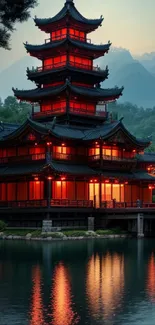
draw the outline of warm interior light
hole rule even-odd
[[[120,182],[117,180],[115,180],[114,183],[117,184]]]
[[[125,185],[128,185],[128,182],[126,180]]]
[[[52,143],[53,142],[47,142],[47,146],[50,146]]]
[[[34,180],[37,181],[40,179],[37,177],[35,177]]]
[[[97,182],[97,179],[94,179],[94,182]]]
[[[137,150],[133,150],[133,153],[137,152],[135,151]]]
[[[91,179],[90,182],[91,183],[94,181]]]
[[[66,177],[61,177],[61,181],[67,180],[66,179]]]
[[[50,176],[49,175],[47,179],[49,180],[52,180],[52,177]]]
[[[98,145],[98,142],[95,142],[96,145]]]
[[[109,180],[105,180],[105,183],[109,183]]]
[[[62,143],[61,146],[65,146],[65,143]]]

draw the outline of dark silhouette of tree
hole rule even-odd
[[[9,44],[10,39],[11,35],[15,28],[15,24],[19,22],[23,22],[27,20],[30,16],[30,9],[35,7],[37,4],[37,0],[0,0],[0,47],[7,49],[10,49]]]

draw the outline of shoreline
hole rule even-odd
[[[33,237],[28,234],[29,235],[24,236],[10,235],[0,235],[0,240],[13,240],[32,241],[41,241],[45,242],[64,241],[69,241],[73,240],[73,241],[77,240],[77,241],[81,240],[96,239],[121,239],[134,238],[138,238],[134,236],[130,234],[131,235],[127,234],[106,235],[88,236],[76,236],[78,237],[73,236],[53,237],[49,235],[49,237],[47,234],[47,237]]]

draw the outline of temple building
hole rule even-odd
[[[87,19],[80,14],[72,0],[66,0],[63,9],[55,16],[48,19],[35,18],[34,21],[37,27],[48,35],[43,45],[37,45],[25,44],[25,48],[30,55],[40,60],[40,67],[27,69],[27,78],[36,84],[35,88],[31,90],[23,90],[13,89],[15,95],[19,100],[28,102],[32,104],[32,112],[23,125],[17,125],[1,123],[0,128],[0,209],[2,218],[7,221],[9,225],[41,227],[43,220],[52,220],[53,226],[68,227],[87,227],[88,221],[92,217],[96,219],[96,227],[101,227],[104,216],[115,213],[131,213],[140,209],[148,208],[152,202],[152,193],[155,182],[153,165],[155,158],[143,153],[150,144],[150,139],[137,139],[123,126],[123,120],[114,120],[112,115],[108,111],[108,103],[115,101],[123,94],[123,88],[103,89],[102,85],[109,74],[108,67],[102,70],[94,61],[108,53],[111,43],[99,45],[93,44],[90,39],[90,34],[102,25],[103,18],[95,19]]]

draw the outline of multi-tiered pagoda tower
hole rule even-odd
[[[104,45],[93,45],[88,37],[90,33],[95,30],[101,25],[103,18],[91,20],[85,18],[77,11],[72,0],[67,0],[62,10],[54,17],[50,19],[41,19],[35,18],[35,22],[39,29],[49,34],[49,39],[47,39],[43,45],[33,45],[25,44],[26,50],[31,55],[41,60],[42,64],[35,70],[27,70],[28,79],[34,81],[37,85],[37,89],[29,91],[21,91],[13,90],[18,99],[30,101],[32,103],[39,103],[40,107],[40,112],[32,112],[33,119],[40,121],[52,119],[55,116],[62,117],[63,120],[68,121],[75,120],[75,116],[82,117],[82,120],[90,116],[96,118],[100,116],[107,120],[107,111],[97,112],[97,106],[100,102],[104,103],[106,108],[106,103],[116,100],[122,93],[123,88],[106,89],[102,89],[100,83],[106,79],[108,75],[108,69],[102,70],[97,66],[94,66],[94,60],[102,56],[109,51],[110,46],[110,42]]]
[[[16,126],[1,125],[0,140],[0,198],[1,214],[11,224],[33,226],[40,226],[43,220],[47,218],[53,221],[54,226],[85,227],[89,218],[97,216],[98,226],[101,226],[100,214],[103,218],[110,213],[123,213],[131,207],[139,210],[140,202],[150,203],[152,199],[152,191],[154,187],[154,178],[151,174],[153,169],[153,164],[143,155],[144,149],[150,144],[150,140],[138,140],[124,127],[122,120],[113,122],[112,117],[108,115],[107,108],[108,103],[117,99],[122,95],[123,88],[103,89],[100,84],[108,77],[108,68],[101,70],[98,66],[94,67],[94,60],[105,55],[110,50],[110,42],[104,45],[93,45],[88,37],[90,33],[102,25],[103,18],[92,20],[84,18],[77,10],[72,0],[66,0],[63,8],[54,18],[44,19],[35,18],[35,24],[40,30],[49,34],[49,39],[42,45],[33,45],[25,44],[27,52],[41,61],[40,67],[27,70],[28,79],[36,83],[36,89],[26,91],[14,89],[14,93],[17,98],[32,103],[32,114],[22,126]]]

